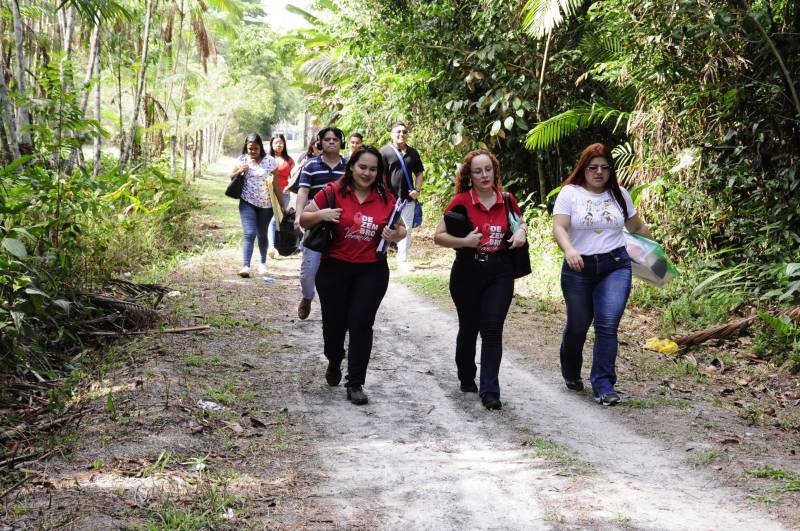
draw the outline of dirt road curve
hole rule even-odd
[[[339,509],[338,521],[345,527],[357,526],[365,521],[384,529],[540,529],[567,523],[592,528],[673,529],[782,529],[763,512],[737,511],[739,494],[717,487],[703,474],[682,464],[682,456],[629,430],[616,421],[614,412],[564,390],[553,375],[542,376],[520,369],[512,352],[506,352],[501,370],[504,411],[497,413],[485,412],[475,394],[462,394],[458,389],[452,360],[456,329],[455,316],[435,309],[400,285],[392,284],[379,314],[372,359],[365,388],[372,400],[368,406],[356,407],[344,400],[344,388],[328,388],[324,383],[324,359],[320,354],[318,311],[299,326],[307,330],[309,354],[305,357],[296,395],[297,405],[315,427],[315,443],[329,480],[318,491],[323,499]],[[539,443],[523,445],[534,438]]]

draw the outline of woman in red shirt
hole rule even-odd
[[[449,212],[458,206],[474,228],[466,237],[457,237],[447,232],[444,220],[437,226],[434,237],[435,244],[457,250],[450,277],[450,292],[458,313],[459,325],[455,359],[462,392],[479,392],[484,406],[488,409],[502,409],[498,376],[502,352],[502,335],[504,322],[513,296],[514,278],[512,260],[508,250],[526,244],[527,228],[522,222],[515,233],[508,237],[509,227],[508,214],[503,195],[499,172],[499,163],[492,153],[486,150],[475,150],[466,155],[456,178],[455,195],[445,210]],[[479,332],[482,340],[481,357],[480,388],[474,382],[477,369],[475,362],[476,342]],[[515,198],[509,194],[509,202],[512,210],[521,218],[521,212]]]
[[[329,386],[339,385],[342,375],[340,366],[345,354],[344,345],[345,334],[349,331],[347,390],[347,398],[354,404],[366,404],[369,397],[362,391],[371,352],[375,316],[388,287],[389,271],[385,255],[377,254],[377,247],[381,239],[396,243],[405,236],[406,230],[401,219],[393,230],[387,226],[395,207],[395,199],[386,185],[383,159],[376,148],[366,145],[351,154],[342,177],[319,192],[305,208],[300,219],[301,226],[306,229],[325,221],[335,223],[334,237],[327,251],[323,253],[316,279],[316,287],[320,298],[323,327],[324,353],[328,361],[326,380]],[[333,205],[328,205],[325,191],[331,196]]]
[[[286,141],[283,134],[277,134],[272,137],[270,141],[270,155],[275,159],[278,164],[276,175],[278,182],[278,189],[283,191],[287,188],[290,174],[295,164],[294,160],[289,156],[286,150]],[[268,228],[268,254],[269,258],[274,259],[278,256],[275,246],[276,218],[273,217]],[[284,191],[280,198],[282,201],[284,210],[288,207],[289,193]]]

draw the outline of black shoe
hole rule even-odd
[[[502,407],[502,403],[499,398],[497,394],[490,393],[486,393],[481,397],[483,406],[489,410],[500,410]]]
[[[611,392],[601,395],[595,398],[598,403],[604,406],[612,406],[618,404],[621,400],[619,396],[616,392],[612,391]]]
[[[478,393],[478,388],[474,381],[460,382],[460,391],[467,393]]]
[[[584,390],[584,385],[581,379],[576,380],[565,380],[564,382],[566,387],[571,390],[580,392]]]
[[[356,405],[362,405],[368,403],[368,399],[367,395],[363,391],[362,386],[358,385],[358,386],[347,387],[347,399]]]
[[[340,369],[341,359],[337,362],[331,361],[329,359],[329,363],[325,375],[326,381],[329,386],[338,386],[341,380],[342,376],[341,367]]]

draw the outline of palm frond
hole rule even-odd
[[[542,150],[555,144],[575,131],[595,124],[606,123],[614,120],[614,131],[630,118],[630,113],[616,109],[600,103],[585,103],[539,123],[528,133],[526,140],[526,147],[532,151]]]
[[[104,20],[120,20],[133,21],[135,17],[131,11],[119,2],[112,0],[63,0],[58,6],[57,10],[66,7],[74,8],[82,18],[93,21],[97,23]]]
[[[551,32],[568,18],[574,15],[584,2],[581,0],[526,0],[523,10],[525,14],[523,21],[523,28],[531,35],[536,38],[540,38]]]
[[[238,0],[204,0],[214,10],[234,16],[237,20],[242,20],[244,11],[243,4]]]
[[[285,10],[293,14],[300,16],[308,22],[313,25],[317,25],[321,24],[321,20],[311,13],[299,7],[292,4],[288,4],[285,6]]]
[[[307,60],[300,66],[299,71],[309,79],[327,84],[332,84],[347,75],[351,74],[354,70],[352,66],[337,60],[333,52],[328,51],[314,56]]]
[[[583,55],[585,63],[589,65],[600,63],[606,63],[611,61],[617,59],[623,50],[622,41],[614,36],[598,36],[592,33],[588,33],[582,38],[578,48]]]

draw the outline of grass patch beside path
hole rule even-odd
[[[579,474],[585,474],[592,470],[592,464],[577,455],[565,446],[543,437],[535,437],[526,442],[526,445],[532,449],[531,455],[544,459],[557,465],[564,466],[574,473]]]
[[[416,273],[395,277],[398,281],[409,287],[413,292],[441,301],[450,300],[449,281],[449,273],[439,272],[441,273]]]

